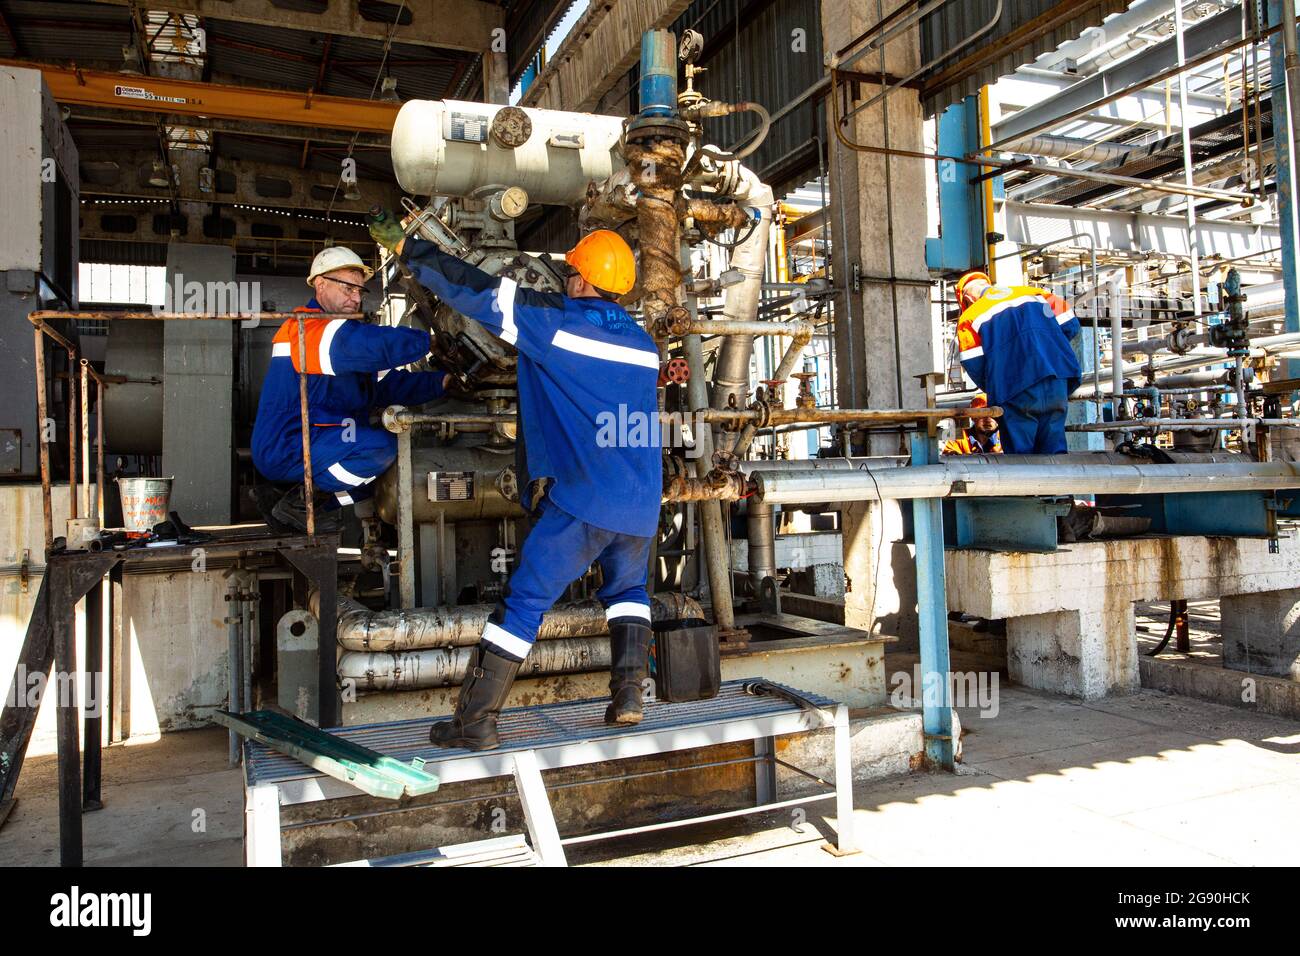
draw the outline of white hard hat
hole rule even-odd
[[[364,274],[364,281],[368,281],[373,274],[374,270],[367,266],[355,252],[348,248],[340,246],[331,246],[322,250],[314,259],[306,281],[309,286],[313,286],[316,277],[341,269],[351,268],[360,269]]]

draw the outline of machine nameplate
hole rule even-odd
[[[456,141],[478,143],[487,143],[490,125],[488,115],[453,111],[447,114],[447,130],[445,130],[445,138],[450,141]]]
[[[448,471],[446,472],[430,472],[428,476],[428,494],[430,502],[468,501],[474,499],[474,473],[467,471]]]

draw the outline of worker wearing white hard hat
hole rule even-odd
[[[295,485],[277,501],[260,495],[258,505],[269,522],[305,531],[306,522],[299,371],[306,368],[313,485],[320,498],[317,524],[320,531],[337,527],[339,507],[356,504],[359,517],[373,515],[373,481],[396,460],[396,437],[386,430],[369,426],[371,411],[393,405],[420,405],[444,394],[446,373],[401,370],[427,356],[430,346],[429,333],[412,328],[379,326],[339,315],[361,313],[364,284],[374,273],[352,249],[331,245],[315,256],[306,280],[315,293],[307,304],[294,310],[305,314],[305,357],[298,354],[298,320],[286,320],[274,337],[270,363],[262,390],[252,438],[252,458],[259,473],[269,481]]]

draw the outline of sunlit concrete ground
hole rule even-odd
[[[855,793],[855,826],[861,853],[838,860],[820,847],[837,829],[832,803],[811,805],[797,832],[790,811],[569,848],[570,862],[587,864],[880,866],[885,865],[1217,865],[1292,864],[1300,855],[1300,829],[1290,824],[1300,800],[1300,723],[1152,691],[1086,704],[1002,684],[993,719],[963,708],[965,760],[958,773],[920,772],[863,785]],[[104,755],[104,810],[85,815],[86,860],[89,864],[238,865],[241,861],[241,774],[227,767],[224,730],[168,734],[158,742],[111,748]],[[18,788],[19,801],[0,835],[0,865],[57,863],[56,760],[47,756],[28,761]]]

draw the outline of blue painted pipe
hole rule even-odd
[[[1295,198],[1292,178],[1294,162],[1288,131],[1292,128],[1288,115],[1284,41],[1280,31],[1270,39],[1270,61],[1272,81],[1272,109],[1277,171],[1276,175],[1285,303],[1285,328],[1287,332],[1300,331],[1300,285],[1297,280],[1297,255],[1295,225]],[[1268,22],[1270,26],[1280,23],[1282,10],[1280,0],[1270,0],[1268,7]],[[1300,377],[1300,361],[1292,360],[1287,363],[1287,377]]]
[[[667,30],[656,30],[643,33],[641,48],[640,115],[664,117],[677,115],[677,85],[676,40],[674,33]]]

